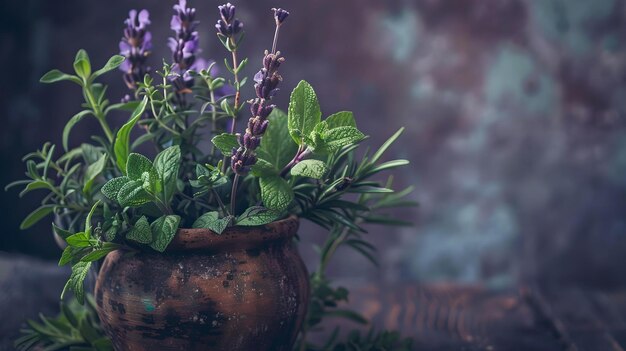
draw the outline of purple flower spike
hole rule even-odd
[[[150,23],[148,11],[144,9],[139,12],[132,10],[129,13],[129,18],[124,21],[126,27],[124,30],[124,35],[120,42],[119,46],[121,55],[126,57],[126,59],[119,68],[124,72],[124,81],[129,89],[137,89],[137,83],[143,81],[144,76],[151,69],[145,65],[152,46],[152,37],[147,28]]]
[[[234,19],[235,13],[235,6],[230,3],[229,3],[222,5],[218,6],[219,11],[223,21],[227,23],[231,22],[232,19]]]
[[[215,26],[218,33],[226,37],[231,38],[241,32],[243,28],[243,23],[235,18],[235,6],[229,3],[222,5],[218,6],[221,18],[217,22]]]
[[[272,9],[274,12],[274,16],[276,23],[277,26],[280,26],[285,20],[289,15],[289,12],[281,8],[272,8]]]
[[[245,175],[256,162],[256,150],[260,144],[263,135],[269,125],[268,117],[275,107],[270,101],[279,89],[277,87],[282,80],[282,78],[278,72],[278,69],[285,60],[278,51],[274,52],[277,41],[278,29],[289,13],[281,9],[274,9],[276,22],[276,30],[273,45],[273,52],[266,51],[262,63],[262,69],[254,75],[255,86],[254,86],[257,97],[250,101],[250,111],[252,115],[248,122],[246,130],[244,135],[238,138],[239,144],[239,148],[233,150],[231,157],[231,166],[234,172],[238,175]]]

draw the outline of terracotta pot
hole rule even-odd
[[[105,332],[113,341],[116,350],[184,351],[203,350],[274,350],[291,350],[307,309],[309,291],[307,271],[293,243],[299,222],[295,216],[260,227],[231,227],[221,235],[202,229],[181,229],[164,254],[144,251],[133,255],[119,250],[107,255],[98,277],[95,292],[99,315]]]

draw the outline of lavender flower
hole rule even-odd
[[[224,36],[230,38],[240,33],[243,28],[243,23],[234,17],[235,15],[235,6],[228,2],[227,4],[219,6],[218,7],[221,17],[217,22],[215,26],[219,34]]]
[[[269,124],[268,117],[273,110],[275,105],[269,103],[272,98],[279,90],[277,87],[282,78],[278,72],[278,68],[286,60],[280,56],[280,52],[275,50],[278,33],[278,28],[287,16],[289,12],[279,9],[274,9],[277,29],[274,36],[273,49],[271,53],[266,50],[262,63],[263,67],[254,77],[255,85],[256,98],[249,101],[252,116],[249,120],[245,133],[242,135],[238,133],[239,149],[234,149],[231,158],[231,166],[234,172],[238,175],[244,175],[248,173],[251,166],[257,163],[256,150],[260,144],[261,139]]]
[[[148,11],[144,9],[139,12],[132,10],[129,13],[129,18],[125,20],[126,27],[124,30],[124,35],[119,44],[120,54],[127,58],[120,66],[120,70],[124,71],[124,81],[129,89],[136,89],[137,83],[143,81],[144,76],[148,72],[150,68],[146,66],[147,57],[149,56],[152,45],[151,41],[152,37],[151,32],[147,31],[147,27],[150,23]]]

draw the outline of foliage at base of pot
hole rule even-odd
[[[160,71],[149,67],[152,45],[148,10],[130,11],[120,45],[120,55],[114,55],[100,69],[94,70],[87,52],[79,49],[73,64],[73,74],[52,70],[40,78],[43,83],[71,82],[81,88],[85,102],[64,128],[61,148],[48,142],[39,150],[25,156],[27,178],[7,185],[24,187],[19,196],[38,190],[46,193],[41,206],[25,218],[21,227],[26,229],[51,214],[57,217],[57,223],[69,223],[65,229],[53,224],[53,231],[68,243],[58,264],[72,266],[72,272],[63,292],[72,291],[80,304],[84,301],[84,280],[93,263],[118,250],[156,254],[165,253],[182,228],[208,229],[207,235],[218,235],[235,227],[263,226],[291,216],[309,220],[328,230],[327,240],[321,248],[319,265],[311,275],[311,297],[309,310],[297,343],[299,350],[319,349],[307,341],[307,333],[328,316],[346,317],[361,323],[366,321],[356,313],[339,308],[349,298],[346,289],[334,287],[325,272],[337,248],[347,245],[375,263],[375,247],[365,240],[365,224],[406,225],[384,214],[385,210],[415,205],[404,199],[412,190],[393,191],[393,177],[381,178],[381,174],[409,164],[406,160],[382,161],[384,154],[403,132],[402,128],[373,153],[358,149],[367,137],[359,130],[352,112],[340,111],[324,118],[315,90],[303,80],[293,90],[285,113],[271,102],[283,80],[278,70],[286,61],[278,49],[278,38],[289,12],[273,8],[275,32],[271,48],[264,52],[260,70],[254,76],[254,97],[246,102],[242,98],[248,79],[241,74],[249,59],[240,57],[239,48],[244,39],[243,23],[235,17],[235,6],[229,3],[218,7],[217,36],[227,52],[223,67],[231,77],[221,77],[217,62],[200,57],[199,32],[200,24],[186,0],[178,0],[170,24],[173,33],[168,43],[172,53],[172,60],[164,60]],[[99,82],[101,76],[119,68],[129,92],[119,103],[109,103],[106,86]],[[70,137],[73,127],[85,118],[96,118],[103,132],[72,148]],[[396,341],[390,334],[359,336],[353,334],[351,341],[361,340],[374,346]],[[110,124],[111,115],[128,112],[128,120],[117,129]],[[248,115],[243,128],[237,125],[243,115]],[[143,154],[136,151],[142,149],[155,151]],[[337,350],[346,349],[333,341]]]

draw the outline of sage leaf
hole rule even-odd
[[[147,244],[151,243],[153,239],[151,230],[150,225],[146,217],[147,216],[142,216],[135,224],[130,230],[126,236],[127,239],[135,241],[143,244]]]
[[[212,143],[221,151],[224,156],[231,156],[233,148],[238,148],[239,146],[236,135],[227,133],[223,133],[212,138]]]
[[[144,189],[142,180],[131,180],[122,186],[117,195],[117,202],[123,207],[137,207],[152,201],[152,196]]]
[[[20,225],[21,230],[27,229],[31,227],[53,211],[55,205],[43,205],[32,212],[24,219]]]
[[[117,200],[118,194],[121,189],[124,185],[131,180],[127,176],[124,176],[111,179],[101,188],[101,192],[108,198],[115,201]]]
[[[219,214],[217,211],[213,211],[204,214],[197,219],[193,224],[192,228],[199,228],[208,229],[218,234],[222,234],[223,232],[228,226],[233,219],[233,216],[227,216],[223,218],[219,218]]]
[[[157,155],[155,159],[154,166],[160,178],[163,186],[165,201],[169,202],[176,190],[176,182],[179,173],[181,161],[181,153],[179,145],[175,145],[164,150]]]
[[[271,176],[269,177],[261,177],[259,180],[261,191],[261,196],[263,203],[267,208],[280,212],[286,209],[290,204],[294,197],[293,191],[289,184],[284,179],[279,176]]]
[[[114,151],[116,158],[117,165],[122,173],[126,175],[126,165],[130,150],[129,144],[130,142],[130,132],[146,109],[148,99],[145,95],[142,101],[133,112],[128,122],[122,126],[117,133],[114,145]]]
[[[266,224],[272,222],[278,218],[280,214],[277,212],[261,206],[254,206],[245,210],[244,213],[239,216],[236,221],[235,224],[239,226],[257,226]]]
[[[294,166],[291,170],[291,175],[295,176],[299,176],[312,178],[317,179],[322,179],[328,170],[328,168],[324,162],[319,160],[312,159],[308,159],[300,162]]]
[[[93,114],[92,111],[88,110],[84,110],[76,114],[68,121],[63,130],[62,137],[62,143],[65,150],[67,151],[68,149],[69,134],[74,126],[88,115]]]
[[[164,252],[167,247],[177,232],[180,221],[180,217],[176,215],[166,215],[161,217],[160,217],[152,223],[150,227],[153,234],[154,238],[150,246],[155,250],[159,252]]]
[[[304,142],[302,138],[303,134],[307,136],[312,132],[315,127],[321,120],[321,111],[317,97],[311,85],[305,81],[301,81],[292,92],[288,110],[288,127],[290,134],[295,142],[299,145],[303,145]]]
[[[340,127],[356,127],[356,123],[352,112],[348,111],[342,111],[331,115],[324,120],[326,123],[329,129]]]
[[[156,169],[148,158],[140,154],[135,153],[131,153],[128,158],[126,168],[128,176],[131,180],[139,180],[143,181],[143,187],[151,193],[156,194],[160,192],[162,187],[161,181],[158,173]]]

